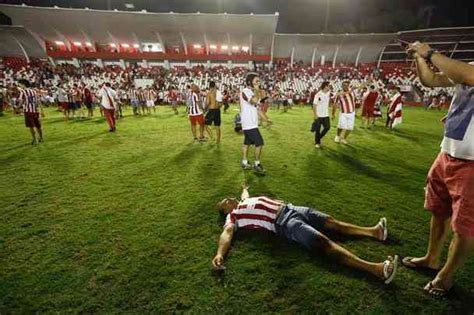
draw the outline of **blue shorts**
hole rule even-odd
[[[132,107],[138,107],[139,105],[139,101],[135,99],[132,99],[131,102]]]
[[[318,231],[323,229],[325,224],[329,217],[330,216],[326,214],[307,207],[298,207],[288,203],[282,210],[275,224],[277,234],[285,237],[302,245],[308,249],[312,248],[316,240],[322,236],[322,233]]]

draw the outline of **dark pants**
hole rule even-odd
[[[329,117],[318,117],[315,122],[315,144],[321,144],[321,140],[326,134],[330,129],[330,121]],[[323,128],[322,132],[321,130],[321,125]]]

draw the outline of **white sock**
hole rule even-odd
[[[245,159],[245,161],[243,158],[242,163],[242,164],[247,165],[248,164],[248,160]]]

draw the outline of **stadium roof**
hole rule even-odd
[[[169,47],[180,46],[183,50],[187,45],[200,44],[205,47],[211,44],[244,45],[258,49],[263,53],[269,54],[273,35],[276,30],[278,15],[229,14],[173,13],[150,13],[145,11],[135,12],[93,10],[81,9],[50,8],[8,5],[0,5],[0,11],[10,17],[14,25],[21,25],[41,38],[52,42],[57,41],[115,43],[159,42],[164,46]]]
[[[19,26],[0,26],[0,56],[18,56],[27,58],[32,57],[38,57],[36,58],[46,57],[46,53],[44,49],[38,40],[34,38],[34,36],[23,27]]]

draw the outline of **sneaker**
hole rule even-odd
[[[341,141],[340,137],[338,136],[336,136],[334,140],[336,143],[340,143]]]
[[[248,163],[242,163],[241,161],[241,165],[242,169],[247,170],[251,169],[253,167]]]
[[[322,148],[321,147],[321,145],[319,144],[315,144],[315,148],[318,149]]]
[[[253,166],[254,171],[258,173],[263,174],[265,173],[265,171],[262,165],[260,164],[256,165]]]
[[[339,141],[344,144],[348,144],[347,140],[343,138]]]
[[[208,140],[204,137],[200,138],[199,137],[199,142],[204,142]]]

